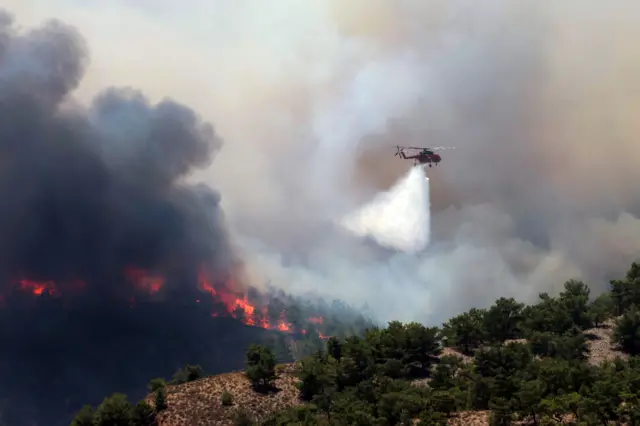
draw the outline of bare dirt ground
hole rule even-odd
[[[298,396],[299,392],[295,384],[297,380],[292,374],[293,364],[278,367],[278,377],[276,381],[277,392],[266,395],[255,392],[242,372],[234,372],[201,379],[180,385],[168,387],[167,403],[168,407],[159,417],[158,426],[194,426],[233,425],[233,419],[240,408],[250,414],[256,420],[261,420],[275,412],[300,403]],[[232,395],[232,406],[222,406],[222,394],[226,391]]]
[[[629,356],[619,351],[613,341],[613,327],[615,323],[615,320],[609,320],[600,327],[591,329],[585,331],[585,335],[589,338],[588,343],[590,353],[589,358],[589,362],[596,365],[606,361],[611,361],[618,357],[625,359]]]

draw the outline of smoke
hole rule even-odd
[[[379,318],[437,322],[470,307],[487,305],[501,295],[531,301],[542,291],[556,292],[567,278],[585,279],[596,290],[605,289],[607,278],[621,273],[639,254],[639,198],[634,186],[638,176],[637,119],[640,63],[631,42],[638,34],[639,5],[627,0],[571,0],[550,4],[536,1],[386,0],[340,2],[328,0],[262,2],[194,1],[187,4],[155,4],[152,13],[140,4],[112,3],[71,8],[62,0],[26,9],[22,2],[12,1],[30,19],[53,15],[70,20],[87,34],[95,58],[77,95],[86,100],[107,81],[140,86],[152,97],[171,93],[215,121],[226,142],[213,167],[192,178],[215,183],[224,196],[221,202],[254,284],[266,282],[294,292],[322,294],[368,305]],[[382,252],[333,228],[333,221],[353,212],[390,188],[406,174],[410,165],[392,156],[394,145],[454,145],[458,150],[444,152],[442,165],[430,172],[431,228],[430,246],[420,253]]]
[[[219,195],[203,186],[192,188],[179,182],[192,168],[208,166],[222,143],[211,126],[201,121],[192,110],[168,99],[154,106],[140,93],[129,89],[108,89],[97,96],[88,108],[71,104],[67,96],[80,82],[87,60],[85,43],[74,29],[54,20],[30,32],[16,33],[8,16],[3,14],[3,32],[6,36],[1,47],[0,88],[0,155],[3,160],[0,182],[0,197],[4,204],[0,217],[0,254],[0,271],[6,279],[22,278],[59,281],[78,279],[104,286],[96,291],[104,297],[118,291],[116,282],[106,278],[120,273],[128,266],[152,268],[174,264],[184,255],[189,263],[221,261],[228,267],[229,259],[222,257],[228,243],[218,209]],[[12,281],[3,279],[3,291]]]
[[[268,94],[253,99],[270,110],[260,118],[279,116],[267,126],[256,125],[256,138],[233,138],[233,150],[249,149],[264,152],[266,167],[251,167],[243,181],[261,194],[278,194],[272,199],[257,200],[233,195],[233,218],[245,237],[260,241],[263,249],[250,264],[273,282],[293,291],[322,293],[366,304],[381,318],[437,322],[472,306],[486,306],[501,295],[532,302],[540,291],[556,292],[567,278],[585,279],[597,291],[606,288],[607,279],[621,273],[638,256],[639,198],[632,184],[638,177],[637,125],[632,113],[637,107],[639,61],[627,43],[635,36],[640,9],[621,0],[607,3],[569,1],[556,5],[495,0],[481,5],[466,1],[312,3],[317,8],[303,11],[294,7],[285,15],[296,24],[283,25],[265,38],[287,38],[287,44],[269,51],[268,58],[282,67]],[[432,237],[429,249],[419,254],[391,253],[384,259],[371,255],[369,248],[316,232],[316,224],[353,211],[393,186],[410,167],[392,155],[395,144],[424,146],[453,145],[460,149],[443,153],[443,164],[431,174]],[[237,25],[248,30],[258,24],[239,11]],[[397,214],[396,223],[411,223],[410,214]],[[294,251],[299,262],[288,261],[288,255]],[[271,17],[260,17],[260,25],[267,25]],[[245,183],[233,182],[227,188],[239,188]]]
[[[387,192],[382,193],[375,197],[371,202],[342,220],[341,224],[348,230],[356,235],[363,237],[371,237],[382,246],[410,253],[416,253],[425,248],[429,241],[430,229],[429,190],[428,179],[425,175],[422,167],[414,167],[406,177]]]
[[[9,424],[69,424],[68,415],[86,402],[96,402],[108,392],[140,389],[151,376],[169,374],[182,364],[201,361],[209,371],[221,371],[242,366],[241,354],[250,341],[258,341],[257,330],[238,331],[239,324],[212,323],[213,302],[203,296],[197,276],[202,267],[210,273],[209,284],[219,289],[238,266],[226,229],[217,192],[204,184],[192,185],[184,180],[194,168],[208,167],[223,143],[217,133],[191,109],[168,99],[153,104],[140,92],[126,88],[106,88],[87,107],[76,103],[70,96],[83,77],[88,61],[86,42],[74,28],[58,21],[49,21],[31,30],[19,30],[13,23],[10,15],[0,12],[0,201],[0,340],[4,343],[0,355],[0,412]]]

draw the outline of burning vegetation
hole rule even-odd
[[[270,330],[276,330],[284,332],[298,332],[302,334],[307,334],[307,330],[293,325],[288,319],[286,309],[270,313],[268,301],[261,306],[249,300],[247,291],[242,290],[235,280],[230,277],[217,285],[205,267],[201,267],[198,273],[196,287],[203,294],[193,299],[194,303],[200,304],[204,298],[209,298],[212,305],[211,317],[231,317],[247,325]],[[0,301],[4,304],[12,300],[16,295],[25,294],[35,297],[46,296],[52,298],[61,298],[65,295],[72,296],[83,291],[87,285],[84,281],[78,280],[60,283],[53,281],[40,281],[25,279],[20,279],[14,282],[7,294],[0,294]],[[122,280],[131,284],[130,295],[128,299],[129,306],[133,309],[138,299],[142,298],[148,301],[158,300],[162,299],[162,291],[167,282],[167,278],[162,274],[131,266],[123,269]],[[322,325],[325,320],[322,316],[307,317],[307,322],[314,325]],[[321,338],[325,338],[322,333],[318,333]]]

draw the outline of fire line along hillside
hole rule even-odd
[[[164,426],[209,425],[410,425],[574,425],[639,424],[640,415],[640,264],[633,263],[625,278],[611,281],[609,291],[593,298],[588,286],[578,280],[567,281],[559,295],[540,294],[538,303],[525,305],[503,297],[487,308],[470,310],[455,317],[438,327],[390,322],[385,328],[370,328],[358,336],[332,337],[316,352],[294,363],[278,365],[272,349],[253,344],[245,354],[245,371],[206,377],[195,366],[188,367],[172,380],[154,379],[148,384],[149,396],[137,404],[131,404],[123,394],[110,395],[98,406],[84,406],[71,425],[157,425]]]

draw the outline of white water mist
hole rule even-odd
[[[429,180],[424,171],[423,167],[413,167],[406,176],[388,191],[377,195],[371,202],[360,209],[344,218],[341,223],[343,227],[358,236],[371,238],[384,247],[400,250],[409,253],[416,253],[422,251],[429,243],[430,233]]]

